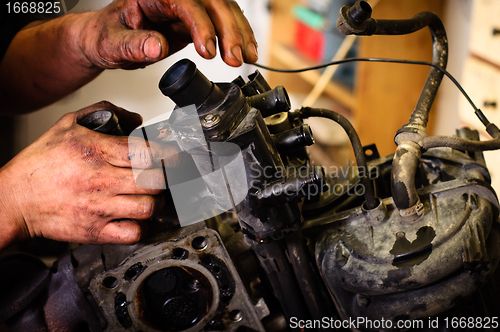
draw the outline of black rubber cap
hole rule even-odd
[[[89,129],[102,133],[120,136],[125,134],[122,130],[118,121],[118,118],[114,112],[110,110],[100,110],[92,113],[88,115],[78,123],[81,125]]]
[[[348,12],[349,18],[353,21],[358,24],[361,24],[366,20],[370,18],[372,13],[372,9],[370,5],[365,1],[357,1],[350,9]]]
[[[205,102],[213,90],[216,90],[223,95],[222,93],[216,85],[205,77],[202,73],[198,71],[195,64],[191,61],[187,59],[182,59],[169,68],[162,77],[159,83],[159,88],[164,95],[170,98],[180,107],[182,107],[195,104],[197,107]]]

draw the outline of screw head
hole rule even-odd
[[[219,115],[215,114],[208,114],[204,119],[202,123],[202,126],[207,129],[215,127],[219,122],[220,122],[221,118]]]
[[[195,292],[196,292],[201,288],[201,284],[197,279],[193,279],[193,280],[188,281],[187,285],[186,285],[188,290],[194,293]]]
[[[199,251],[206,249],[208,246],[208,241],[206,238],[202,236],[198,236],[192,240],[192,247],[197,250],[201,250]]]
[[[357,294],[356,298],[357,302],[358,305],[362,307],[367,307],[370,303],[370,299],[367,297],[361,294]]]
[[[237,322],[242,320],[243,316],[242,312],[239,310],[234,310],[229,313],[229,317],[232,321]]]

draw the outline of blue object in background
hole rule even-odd
[[[345,36],[339,32],[336,26],[336,22],[339,16],[340,8],[345,5],[352,5],[356,2],[352,0],[306,0],[304,6],[296,5],[293,9],[293,14],[296,19],[313,29],[323,33],[325,43],[321,60],[323,63],[330,62],[336,53],[343,41]],[[354,86],[356,63],[341,64],[332,79],[352,89]],[[346,57],[356,57],[357,53],[357,44],[356,41]]]

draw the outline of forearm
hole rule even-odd
[[[69,94],[98,76],[103,69],[124,68],[130,69],[141,68],[158,61],[176,52],[193,42],[196,50],[203,58],[210,59],[216,56],[216,42],[218,41],[222,58],[228,65],[238,67],[244,62],[252,63],[257,61],[257,44],[251,28],[235,0],[115,0],[107,6],[96,12],[66,15],[35,27],[21,31],[15,36],[0,65],[0,113],[19,114],[43,107]]]
[[[80,46],[85,24],[92,13],[67,15],[28,29],[20,31],[12,41],[0,65],[0,98],[3,102],[0,106],[0,112],[6,114],[20,114],[35,110],[50,104],[67,95],[89,82],[101,73],[102,69],[93,66],[83,53]]]

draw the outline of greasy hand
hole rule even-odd
[[[252,63],[257,61],[257,44],[251,28],[235,0],[117,0],[101,10],[87,15],[79,42],[84,55],[91,64],[100,68],[137,68],[153,63],[166,57],[185,47],[188,43],[193,42],[198,54],[207,59],[215,58],[217,39],[222,58],[230,66],[240,66],[243,62]]]
[[[163,158],[168,167],[175,167],[178,161],[176,148],[151,144],[151,149],[145,148],[144,140],[138,140],[136,144],[127,137],[120,137],[97,133],[76,123],[95,110],[112,109],[117,115],[124,130],[129,132],[142,122],[140,115],[126,111],[106,102],[102,102],[73,113],[66,114],[54,126],[35,142],[19,154],[0,170],[0,213],[3,209],[10,212],[10,220],[16,223],[21,234],[16,235],[17,240],[38,236],[64,241],[84,243],[132,243],[139,240],[144,229],[145,221],[151,218],[162,206],[162,201],[159,196],[161,189],[143,189],[136,185],[130,163],[137,167],[146,169],[141,173],[142,181],[147,181],[145,188],[165,188],[162,169],[152,168],[156,159]]]

